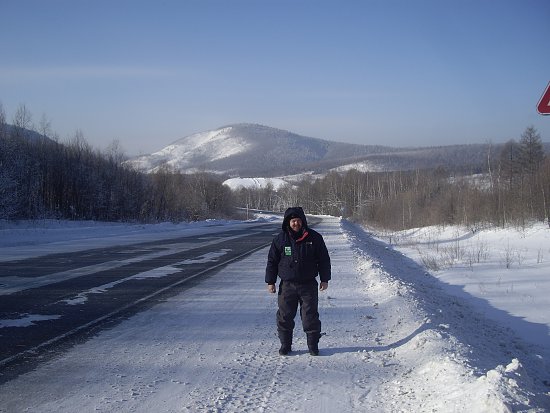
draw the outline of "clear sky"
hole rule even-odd
[[[0,99],[9,122],[20,104],[26,105],[37,125],[44,115],[61,140],[72,137],[79,128],[89,143],[100,150],[116,139],[128,155],[153,152],[189,134],[241,122],[259,123],[314,137],[352,143],[417,146],[494,142],[518,139],[527,126],[535,126],[544,141],[550,141],[550,116],[540,116],[535,108],[550,78],[550,0],[422,0],[418,1],[214,0],[149,1],[127,0],[0,0]]]

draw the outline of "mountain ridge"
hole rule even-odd
[[[380,145],[355,144],[338,142],[300,135],[289,131],[252,123],[238,123],[223,126],[217,129],[196,133],[179,139],[156,152],[129,159],[126,164],[147,173],[165,169],[187,173],[202,171],[220,174],[230,177],[277,177],[305,173],[326,173],[332,170],[342,171],[353,167],[365,171],[392,171],[435,168],[440,167],[453,170],[479,171],[483,169],[490,151],[496,157],[504,144],[472,144],[398,148]],[[545,144],[546,152],[550,148]]]
[[[318,164],[328,162],[337,166],[342,164],[342,161],[354,161],[357,157],[396,151],[398,149],[377,145],[365,145],[335,142],[296,134],[292,132],[263,125],[248,123],[224,125],[218,129],[192,134],[177,140],[158,151],[148,155],[142,155],[131,159],[126,162],[140,171],[153,172],[163,168],[173,169],[185,173],[201,170],[235,176],[253,176],[259,173],[269,176],[292,173],[299,173],[311,169],[316,169]]]

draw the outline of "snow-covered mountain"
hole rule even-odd
[[[442,166],[448,169],[475,171],[481,168],[486,162],[488,151],[499,153],[500,145],[479,144],[416,148],[395,148],[378,145],[365,145],[344,143],[303,136],[287,131],[257,124],[234,124],[210,131],[193,134],[176,141],[157,152],[127,160],[128,164],[141,171],[154,172],[164,168],[189,173],[200,171],[210,172],[227,175],[231,177],[258,177],[271,178],[305,173],[322,174],[334,170],[342,172],[353,168],[362,171],[388,171],[433,168]],[[377,138],[369,138],[372,142]]]
[[[177,170],[186,171],[205,167],[216,161],[246,152],[251,145],[243,138],[233,133],[233,127],[229,126],[217,130],[198,133],[185,137],[150,155],[145,155],[129,161],[139,169],[149,171],[155,171],[163,167],[169,167]]]
[[[261,176],[270,177],[320,169],[325,170],[357,162],[359,157],[396,151],[391,148],[373,145],[360,145],[335,142],[303,136],[279,129],[255,124],[234,124],[215,130],[193,134],[176,141],[157,152],[132,159],[126,162],[141,171],[152,172],[165,168],[184,172],[205,171],[227,174],[233,176]]]

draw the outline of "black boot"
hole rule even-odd
[[[319,351],[318,344],[320,338],[320,334],[316,333],[312,333],[314,334],[308,334],[307,337],[307,343],[310,355],[314,356],[318,356],[319,355]]]
[[[318,343],[311,343],[313,344],[308,344],[308,347],[310,355],[314,356],[318,356],[319,354]]]
[[[288,355],[291,351],[291,347],[290,345],[282,344],[279,350],[279,355],[283,355],[281,356]]]
[[[292,338],[292,332],[281,331],[280,330],[278,334],[281,344],[281,346],[279,350],[279,354],[282,355],[286,355],[291,352]]]

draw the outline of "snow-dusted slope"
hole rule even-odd
[[[131,162],[140,169],[153,172],[164,166],[174,170],[184,171],[196,169],[197,164],[206,164],[244,152],[252,145],[240,136],[232,133],[233,129],[231,126],[216,130],[198,133],[185,137],[150,155],[140,157]]]
[[[150,155],[145,155],[129,160],[127,164],[146,172],[154,172],[161,168],[167,168],[183,172],[206,171],[244,177],[264,176],[269,177],[301,172],[316,164],[325,169],[353,162],[357,157],[380,152],[389,149],[376,146],[357,145],[334,142],[302,136],[283,130],[255,124],[235,124],[211,131],[198,133],[185,137]]]
[[[365,142],[372,142],[376,144],[349,144],[303,136],[284,130],[256,124],[234,124],[210,131],[198,133],[185,137],[150,155],[144,155],[127,161],[126,164],[145,172],[154,172],[162,168],[188,173],[203,171],[224,174],[233,177],[262,177],[267,178],[297,174],[308,172],[322,174],[331,170],[344,171],[354,168],[364,171],[382,171],[419,169],[443,166],[450,169],[483,165],[488,148],[487,145],[457,145],[445,147],[423,148],[392,148],[378,145],[375,137],[366,137]],[[493,149],[498,153],[498,145]]]
[[[270,184],[274,190],[278,190],[282,187],[288,184],[288,182],[281,178],[231,178],[224,181],[223,184],[228,186],[233,190],[238,190],[242,188],[252,189],[256,189],[267,188]]]

